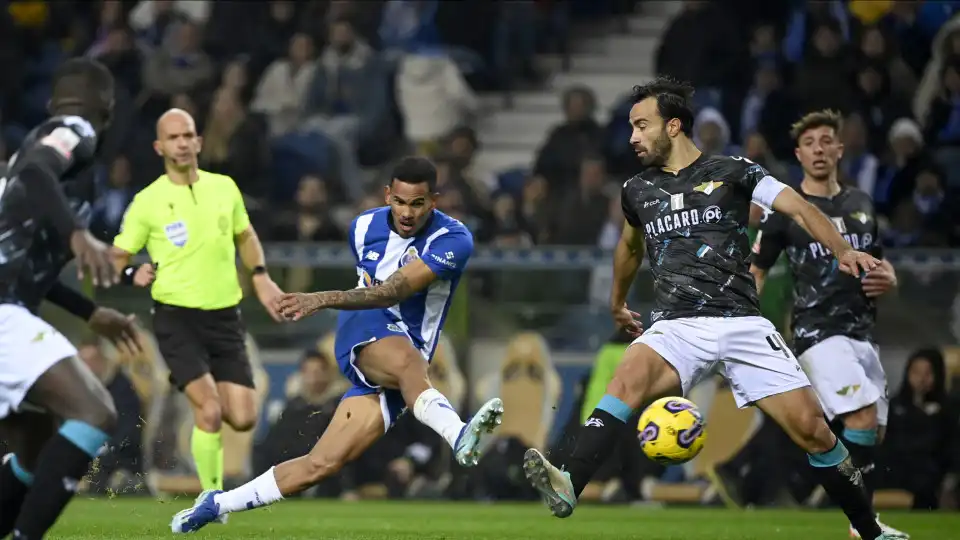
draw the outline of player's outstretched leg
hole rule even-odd
[[[12,452],[3,456],[0,466],[0,538],[6,538],[11,532],[34,478],[35,462],[45,443],[56,431],[55,420],[48,415],[30,412],[10,415],[0,423],[0,436]]]
[[[428,375],[428,364],[421,353],[414,348],[408,338],[399,336],[387,336],[366,346],[357,353],[355,365],[363,374],[366,380],[386,388],[399,389],[406,405],[413,413],[417,420],[434,430],[451,446],[460,465],[469,467],[477,464],[481,456],[483,438],[494,431],[500,425],[503,413],[503,403],[498,397],[486,402],[468,422],[463,422],[456,410],[442,393],[432,387]]]
[[[605,395],[584,425],[577,438],[573,452],[565,465],[561,468],[554,466],[538,449],[530,449],[525,453],[523,466],[526,477],[555,516],[563,518],[572,514],[579,496],[592,477],[609,456],[616,446],[628,419],[647,400],[659,397],[680,386],[680,379],[675,370],[653,349],[642,343],[635,343],[626,350],[623,361],[619,365]]]
[[[116,413],[111,397],[95,375],[77,357],[69,357],[59,361],[38,378],[27,393],[26,401],[39,406],[64,421],[57,432],[46,442],[38,457],[32,485],[23,503],[22,510],[16,520],[12,538],[19,540],[41,539],[52,526],[76,492],[79,483],[102,446],[107,442],[116,422]]]
[[[334,475],[347,463],[356,459],[385,432],[380,396],[374,393],[345,397],[336,410],[331,422],[318,442],[308,455],[293,459],[277,465],[251,481],[235,489],[224,492],[213,490],[202,492],[192,507],[176,514],[170,524],[173,533],[187,533],[196,531],[229,513],[249,510],[272,504],[286,497],[303,491],[325,479]]]
[[[871,540],[889,540],[906,538],[894,531],[884,532],[877,522],[872,505],[863,487],[862,473],[854,464],[846,447],[832,432],[823,417],[823,413],[816,396],[809,386],[760,399],[756,404],[781,425],[794,442],[808,453],[808,460],[817,478],[832,500],[840,506],[853,526],[863,538]]]

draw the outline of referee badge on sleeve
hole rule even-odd
[[[165,225],[164,230],[165,234],[169,241],[177,247],[182,247],[187,243],[188,237],[188,232],[185,223],[181,221],[178,221]]]

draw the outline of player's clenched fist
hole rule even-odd
[[[287,293],[278,297],[275,301],[277,311],[284,319],[296,321],[313,314],[323,308],[322,293]]]
[[[856,277],[860,277],[862,273],[873,271],[880,265],[880,261],[874,257],[866,253],[852,249],[849,249],[838,256],[839,269],[844,272]]]

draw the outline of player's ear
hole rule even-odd
[[[800,147],[798,146],[796,146],[794,151],[795,157],[799,163],[800,159]]]
[[[162,151],[159,140],[155,140],[153,144],[153,147],[157,155],[162,157]]]
[[[682,129],[681,121],[677,118],[673,118],[667,123],[668,133],[669,137],[676,137],[681,133]]]
[[[844,148],[845,148],[843,144],[839,142],[838,147],[838,158],[837,156],[838,161],[843,158]]]
[[[390,195],[391,191],[389,183],[388,185],[384,186],[384,201],[386,205],[389,205],[390,201]]]
[[[202,151],[203,143],[203,137],[199,135],[196,137],[197,151],[198,153]]]

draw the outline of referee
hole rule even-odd
[[[153,329],[162,355],[170,371],[171,382],[187,395],[193,410],[195,425],[190,446],[203,490],[223,488],[223,449],[220,431],[222,420],[238,431],[250,431],[256,423],[255,395],[252,371],[245,347],[245,330],[238,305],[242,297],[235,260],[237,252],[252,278],[257,297],[275,319],[279,320],[271,301],[282,292],[267,274],[262,246],[249,220],[240,191],[231,178],[198,169],[198,158],[202,141],[196,132],[194,118],[180,109],[171,109],[159,118],[154,149],[164,160],[165,173],[137,194],[126,211],[120,234],[113,240],[116,263],[121,270],[123,283],[150,288],[154,302]],[[130,266],[130,257],[146,247],[153,264]]]

